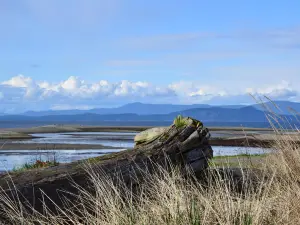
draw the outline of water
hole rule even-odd
[[[19,141],[17,143],[33,143],[44,144],[42,143],[49,144],[83,144],[100,145],[116,147],[132,148],[134,145],[134,137],[138,132],[74,132],[70,133],[54,133],[30,134],[35,137],[40,137],[35,139]],[[233,134],[227,132],[225,133],[211,131],[211,137],[215,138],[218,137],[235,137],[239,135]]]
[[[77,132],[73,133],[52,133],[34,134],[30,134],[35,137],[41,137],[29,140],[25,140],[16,142],[17,143],[23,143],[54,144],[84,144],[99,145],[115,147],[120,148],[133,148],[134,144],[133,140],[136,133],[134,132],[129,133],[117,132]]]
[[[56,160],[62,163],[67,163],[84,159],[86,159],[116,152],[122,151],[122,149],[102,149],[100,150],[42,150],[44,151],[38,150],[1,150],[0,157],[0,171],[8,171],[21,166],[27,163],[33,163],[37,160],[47,161],[47,160],[51,161]]]
[[[5,171],[14,169],[23,165],[26,163],[31,163],[37,160],[53,160],[53,158],[62,163],[66,163],[112,153],[121,151],[124,149],[99,149],[93,150],[89,149],[83,150],[8,150],[2,149],[0,152],[0,171]],[[69,144],[93,144],[117,147],[120,148],[132,148],[134,145],[133,139],[136,133],[134,132],[130,133],[112,132],[79,132],[75,133],[57,133],[33,134],[33,136],[40,137],[35,139],[22,141],[24,143],[41,143],[62,144],[60,143]],[[240,147],[233,147],[213,146],[214,156],[223,155],[252,154],[262,154],[268,152],[269,150],[260,148]]]
[[[272,150],[271,149],[267,149],[255,147],[241,147],[223,146],[212,146],[214,152],[214,156],[226,156],[244,154],[263,154],[268,153]]]

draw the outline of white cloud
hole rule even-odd
[[[23,104],[24,110],[28,110],[35,102],[34,108],[47,109],[68,109],[72,108],[83,109],[97,107],[102,107],[103,105],[119,105],[131,101],[153,101],[157,102],[164,101],[162,100],[176,94],[170,89],[166,87],[161,87],[153,85],[147,82],[141,81],[133,82],[125,80],[119,82],[113,83],[103,80],[93,83],[87,82],[77,77],[72,76],[63,81],[55,83],[50,83],[46,81],[35,81],[29,77],[23,75],[19,75],[1,83],[0,84],[0,89],[2,92],[7,94],[6,103],[15,105],[22,106]]]
[[[255,88],[249,88],[248,87],[247,92],[253,95],[264,95],[272,99],[272,98],[277,99],[289,99],[295,97],[300,93],[298,92],[292,88],[290,83],[284,80],[282,82],[276,85],[273,85],[261,88],[253,89]]]
[[[88,82],[77,77],[72,76],[67,79],[60,82],[52,83],[45,81],[36,81],[29,77],[23,75],[19,75],[1,83],[0,84],[1,111],[17,112],[29,110],[68,109],[88,109],[98,107],[113,106],[122,105],[127,103],[136,101],[154,103],[191,104],[201,103],[222,104],[227,104],[254,103],[248,93],[255,95],[265,95],[274,100],[280,99],[283,100],[300,100],[300,94],[298,90],[294,89],[290,83],[283,81],[279,84],[257,87],[252,87],[242,90],[228,90],[223,87],[204,84],[198,81],[181,81],[162,86],[155,85],[145,81],[139,81],[135,82],[124,80],[117,82],[110,82],[106,80],[102,80],[95,82]]]
[[[13,87],[26,88],[30,87],[33,83],[33,81],[30,77],[26,77],[23,75],[17,75],[19,76],[12,77],[10,80],[2,82],[3,85],[8,85]]]
[[[61,83],[61,87],[66,90],[69,91],[74,91],[79,88],[84,84],[84,81],[77,80],[79,79],[73,76],[72,76],[70,77],[65,81]]]
[[[36,97],[38,93],[37,94],[38,90],[37,85],[30,77],[25,77],[24,75],[20,74],[20,75],[13,77],[9,80],[1,83],[2,85],[6,85],[15,88],[22,88],[26,91],[24,95],[24,97],[29,98]]]
[[[182,101],[184,102],[193,103],[200,103],[198,102],[208,101],[217,96],[224,96],[228,95],[226,90],[222,90],[214,86],[201,84],[200,82],[184,81],[180,81],[170,84],[169,87],[170,88],[176,92],[178,96],[180,96]]]

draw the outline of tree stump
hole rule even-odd
[[[137,185],[143,176],[141,171],[146,170],[151,173],[154,164],[162,166],[169,169],[170,164],[180,167],[184,171],[191,169],[197,176],[201,176],[204,169],[208,168],[208,159],[212,158],[213,153],[209,141],[210,135],[208,129],[204,127],[200,121],[190,118],[178,118],[170,127],[162,129],[154,135],[149,130],[143,132],[136,137],[136,144],[134,148],[124,151],[87,160],[84,160],[90,162],[90,168],[117,179],[120,175],[126,185]],[[60,207],[64,205],[61,197],[62,193],[68,192],[76,194],[68,197],[72,201],[76,202],[76,195],[78,189],[74,187],[74,183],[87,189],[93,190],[88,173],[83,167],[83,161],[80,161],[48,168],[32,170],[4,175],[0,179],[0,185],[2,188],[2,192],[12,199],[17,195],[21,202],[31,206],[39,212],[43,211],[42,200],[50,210],[55,211],[55,207],[53,203]],[[43,198],[43,193],[49,197],[51,201],[47,198]],[[4,206],[6,202],[0,202]],[[13,181],[14,187],[12,185]]]

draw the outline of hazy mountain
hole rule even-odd
[[[30,116],[36,116],[59,115],[74,115],[87,113],[102,114],[100,115],[109,114],[121,114],[134,113],[139,115],[156,114],[166,114],[178,111],[180,111],[193,108],[208,108],[212,106],[204,104],[187,105],[183,105],[161,104],[151,104],[135,103],[131,103],[120,107],[112,108],[97,108],[89,110],[57,110],[39,111],[41,112],[33,111],[29,111],[25,113],[21,114],[23,115]]]
[[[135,113],[140,115],[159,114],[166,114],[178,111],[181,111],[194,108],[208,108],[212,106],[205,104],[181,105],[165,104],[145,104],[137,102],[138,103],[135,103],[127,104],[121,107],[117,108],[118,112],[121,113]]]
[[[132,113],[114,114],[102,114],[89,113],[73,115],[58,115],[38,116],[38,117],[19,115],[4,116],[0,117],[0,121],[50,121],[54,121],[57,123],[62,123],[66,122],[75,121],[79,123],[86,121],[172,121],[179,114],[186,116],[190,116],[198,119],[204,122],[266,122],[265,113],[253,107],[249,106],[248,107],[236,108],[211,107],[207,108],[194,108],[166,114],[158,114],[140,115]],[[152,113],[151,109],[149,113]]]
[[[238,108],[234,109],[230,108],[216,107],[204,109],[191,109],[180,112],[181,115],[185,116],[189,116],[200,119],[201,120],[209,122],[216,122],[214,121],[223,122],[264,122],[268,121],[266,120],[264,112],[258,110],[251,106],[247,106],[247,107]],[[173,117],[175,117],[177,113],[172,113]]]
[[[36,112],[30,111],[23,114],[20,116],[29,116],[29,118],[17,116],[13,117],[18,120],[31,120],[30,117],[40,120],[63,121],[67,120],[90,121],[94,120],[101,121],[130,121],[156,121],[154,120],[160,121],[171,120],[178,114],[182,114],[186,116],[191,116],[202,120],[211,121],[265,121],[265,116],[263,112],[265,109],[261,104],[257,104],[250,106],[236,105],[213,106],[205,104],[183,105],[161,104],[154,104],[132,103],[120,107],[112,108],[102,108],[87,110],[71,110],[49,111]],[[273,103],[265,103],[266,106],[274,111],[278,114],[290,114],[288,108],[292,108],[296,111],[300,112],[300,103],[284,101],[276,101]],[[12,117],[6,115],[2,115],[2,119],[8,118],[12,119]],[[276,104],[281,110],[276,109],[273,104]]]
[[[32,117],[39,116],[56,115],[71,115],[84,113],[86,111],[76,110],[47,110],[43,111],[28,111],[24,113],[20,114],[26,116],[34,116]]]
[[[140,115],[159,114],[169,114],[169,113],[181,111],[196,108],[210,108],[214,107],[227,108],[233,108],[235,109],[245,107],[244,105],[231,105],[217,106],[213,106],[206,104],[179,105],[171,104],[147,104],[136,102],[138,103],[131,103],[120,107],[110,108],[98,108],[87,110],[59,110],[37,111],[28,111],[22,114],[26,116],[37,116],[60,115],[75,115],[89,113],[105,115],[106,114],[123,114],[132,113]]]
[[[272,102],[266,102],[262,104],[256,104],[252,106],[260,110],[267,111],[271,110],[279,114],[293,114],[295,111],[300,113],[300,103],[296,102],[284,101],[276,101]]]
[[[226,108],[237,109],[249,106],[247,105],[219,105],[215,106],[210,106],[213,107]]]

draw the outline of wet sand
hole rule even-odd
[[[139,132],[153,127],[141,127],[131,126],[126,127],[106,126],[90,126],[70,125],[48,125],[50,126],[46,126],[27,128],[16,128],[0,129],[0,136],[2,131],[10,131],[18,133],[26,134],[39,133],[63,133],[68,132],[66,133],[73,132],[131,132],[135,131]]]
[[[34,138],[30,135],[25,133],[21,133],[12,131],[1,131],[0,129],[0,140],[3,139],[30,139]]]

